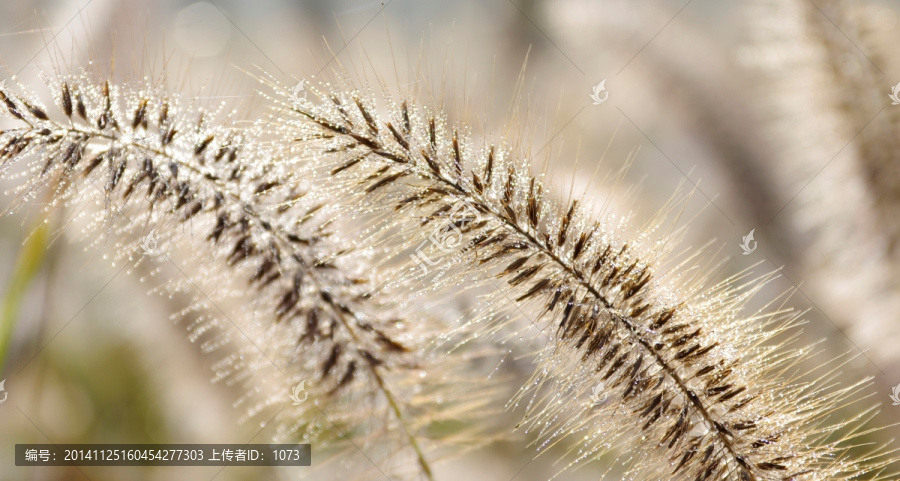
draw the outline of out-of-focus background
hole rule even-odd
[[[42,72],[65,71],[92,63],[93,70],[164,80],[170,88],[255,110],[256,75],[266,72],[288,86],[341,63],[351,71],[366,63],[389,87],[420,83],[456,118],[466,118],[489,135],[505,134],[507,106],[518,97],[524,102],[519,133],[539,162],[548,157],[558,193],[573,191],[604,201],[588,179],[603,177],[633,159],[624,184],[636,189],[626,198],[617,193],[613,203],[639,220],[653,214],[680,185],[694,191],[683,218],[692,222],[683,245],[718,250],[713,282],[750,268],[757,274],[782,269],[751,309],[787,289],[796,289],[788,304],[806,312],[803,342],[819,342],[825,357],[851,354],[839,377],[846,384],[873,377],[868,404],[882,403],[881,425],[900,421],[900,406],[892,406],[888,394],[900,381],[900,109],[900,62],[894,51],[900,43],[900,1],[775,0],[758,2],[579,0],[362,1],[192,1],[108,0],[40,1],[17,0],[0,3],[0,74],[34,86]],[[13,269],[42,206],[0,217],[0,292],[22,300],[15,319],[5,320],[12,337],[0,377],[9,396],[0,406],[0,480],[161,480],[340,479],[330,468],[25,468],[11,466],[15,443],[226,443],[267,442],[271,428],[237,421],[234,388],[210,383],[212,359],[189,342],[184,327],[168,320],[178,301],[144,294],[151,288],[103,259],[104,252],[85,251],[76,232],[52,240],[34,277],[20,286]],[[556,471],[550,456],[530,462],[534,448],[511,440],[440,464],[437,479],[520,481],[547,479]],[[601,463],[564,474],[562,479],[595,479]],[[870,437],[884,442],[900,434],[896,426]],[[17,179],[0,179],[2,190],[12,189]]]

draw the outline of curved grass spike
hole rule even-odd
[[[670,266],[673,241],[654,218],[644,230],[628,237],[613,212],[595,216],[576,200],[560,206],[546,191],[544,177],[535,177],[525,156],[505,143],[485,144],[471,138],[464,124],[451,125],[442,112],[417,104],[413,97],[399,103],[386,95],[384,114],[379,113],[376,100],[339,74],[331,82],[310,86],[311,99],[291,99],[276,85],[275,100],[295,115],[277,129],[296,138],[299,151],[315,152],[316,165],[333,186],[332,197],[382,215],[371,230],[380,242],[393,243],[403,259],[412,248],[433,260],[451,251],[458,272],[441,282],[451,292],[481,281],[490,302],[477,321],[503,323],[518,311],[529,323],[543,345],[536,373],[515,402],[529,399],[523,424],[536,431],[539,451],[562,442],[570,444],[570,467],[615,449],[628,479],[727,480],[850,480],[866,475],[896,480],[883,472],[892,459],[881,447],[865,453],[850,449],[873,411],[869,410],[840,419],[831,415],[852,401],[862,384],[839,388],[830,385],[834,373],[803,374],[796,365],[809,357],[810,348],[789,348],[797,314],[779,308],[767,313],[741,314],[742,305],[763,286],[767,278],[742,284],[738,277],[706,290],[700,286],[708,274]],[[413,264],[404,276],[420,280],[429,274]],[[423,242],[432,228],[436,235]]]
[[[347,249],[336,228],[341,218],[304,179],[303,162],[284,146],[259,137],[265,118],[242,128],[234,125],[235,112],[197,108],[150,85],[111,85],[84,74],[51,79],[51,90],[62,112],[57,120],[35,100],[27,100],[4,88],[0,92],[1,111],[20,125],[0,132],[0,175],[7,177],[18,171],[24,172],[13,207],[18,207],[46,185],[55,186],[51,206],[101,207],[88,215],[86,231],[99,234],[92,244],[110,248],[117,264],[147,263],[153,272],[174,267],[173,278],[164,289],[172,293],[193,293],[194,303],[180,315],[191,319],[192,340],[202,339],[205,351],[231,343],[235,351],[217,364],[217,378],[248,384],[251,393],[243,400],[250,416],[287,407],[281,415],[281,435],[322,441],[351,429],[358,435],[379,433],[378,443],[393,440],[401,447],[385,456],[410,456],[408,466],[418,466],[416,477],[432,478],[431,469],[419,440],[430,423],[442,421],[442,412],[467,395],[466,383],[454,383],[453,394],[443,391],[443,382],[455,375],[450,361],[442,360],[439,372],[425,350],[430,339],[447,329],[419,314],[413,319],[390,303],[391,293],[380,288],[370,266],[371,254]],[[310,402],[297,408],[290,407],[290,387],[306,379]],[[138,235],[152,234],[165,254],[143,255]],[[443,409],[435,408],[438,390]],[[264,379],[273,376],[267,392]]]

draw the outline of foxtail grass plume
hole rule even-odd
[[[833,386],[837,362],[814,373],[798,372],[797,364],[810,356],[812,348],[792,346],[798,314],[773,302],[766,312],[744,312],[742,308],[771,276],[749,281],[745,273],[707,289],[708,273],[695,267],[697,256],[678,261],[670,254],[677,239],[664,221],[672,205],[641,228],[627,230],[629,216],[586,208],[584,198],[559,203],[548,190],[548,176],[532,174],[537,169],[512,139],[480,140],[464,122],[451,122],[441,110],[411,95],[401,99],[356,83],[339,71],[327,80],[306,83],[307,99],[290,98],[289,89],[272,82],[276,106],[294,114],[275,129],[295,139],[295,150],[310,156],[333,200],[369,212],[371,220],[359,243],[393,244],[397,261],[407,262],[396,282],[413,287],[431,275],[421,262],[441,259],[454,265],[439,283],[446,294],[480,287],[486,293],[480,313],[466,323],[477,331],[527,337],[539,345],[534,376],[513,401],[525,410],[521,427],[531,434],[539,454],[556,445],[568,451],[560,472],[595,459],[607,452],[615,452],[626,479],[731,480],[846,480],[869,476],[897,479],[883,471],[893,459],[883,446],[860,452],[850,450],[875,410],[865,409],[842,419],[830,415],[854,400],[864,383],[843,387]],[[524,320],[530,327],[519,329],[516,320]]]
[[[0,133],[0,176],[16,183],[11,210],[16,210],[43,190],[53,193],[47,211],[71,208],[93,247],[131,271],[142,264],[155,275],[165,271],[170,280],[156,290],[171,295],[186,294],[194,300],[174,317],[188,321],[192,339],[217,354],[216,379],[245,386],[247,394],[237,404],[258,421],[278,420],[280,438],[314,442],[319,453],[333,444],[364,451],[369,471],[404,478],[432,478],[427,452],[428,427],[448,419],[459,421],[472,413],[486,413],[487,388],[473,395],[478,379],[460,378],[455,360],[438,358],[429,348],[430,341],[450,328],[425,315],[404,311],[390,300],[397,294],[381,287],[372,262],[378,248],[355,249],[340,235],[341,214],[308,180],[308,158],[292,151],[292,144],[267,137],[268,117],[247,121],[223,103],[206,108],[187,97],[169,95],[151,82],[100,82],[87,72],[52,78],[47,82],[57,108],[47,108],[33,95],[19,95],[6,86],[0,92],[0,112],[14,124]],[[303,382],[309,399],[292,407],[290,389]],[[461,443],[465,433],[454,432]]]

